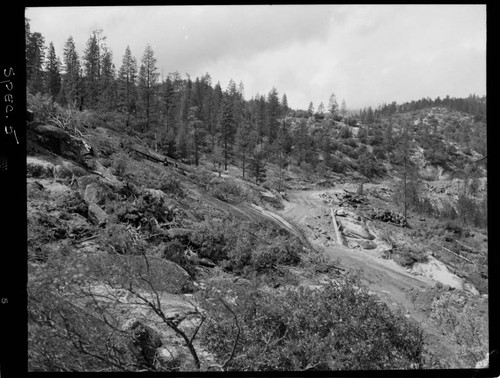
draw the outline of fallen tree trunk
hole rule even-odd
[[[455,239],[454,240],[455,242],[461,246],[467,249],[471,252],[474,253],[478,253],[471,247],[467,246]]]
[[[472,261],[454,252],[443,246],[442,245],[442,249],[450,253],[451,253],[456,256],[470,263],[474,263]]]
[[[130,148],[134,151],[152,161],[166,165],[169,165],[175,168],[180,174],[185,175],[193,170],[192,168],[184,164],[180,163],[176,160],[160,154],[140,145],[135,144]]]
[[[165,163],[167,160],[167,158],[160,154],[156,153],[137,145],[133,145],[131,148],[136,152],[155,162]]]
[[[331,208],[331,212],[332,222],[334,226],[336,237],[337,243],[340,245],[345,245],[342,238],[342,234],[341,233],[334,213],[333,208]]]

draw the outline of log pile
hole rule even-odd
[[[367,202],[366,198],[362,195],[343,189],[343,192],[331,193],[325,192],[320,194],[320,197],[324,199],[327,204],[334,204],[338,206],[342,206],[346,203],[351,206],[356,207],[360,204],[364,204]]]
[[[374,209],[372,213],[371,211],[370,218],[373,219],[380,220],[384,222],[390,223],[400,227],[408,227],[408,224],[405,218],[401,215],[392,211],[388,210]]]

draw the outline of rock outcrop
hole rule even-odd
[[[99,226],[103,225],[108,221],[109,217],[107,213],[100,207],[96,204],[92,202],[89,206],[88,211],[88,219],[93,223]]]

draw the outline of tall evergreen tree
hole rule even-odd
[[[224,169],[227,170],[229,159],[231,155],[232,146],[233,146],[236,127],[234,117],[234,109],[233,104],[228,96],[224,96],[223,101],[221,107],[221,111],[219,121],[219,130],[221,146],[223,148],[224,156]]]
[[[251,114],[249,112],[245,112],[242,123],[238,129],[235,138],[235,152],[238,156],[241,163],[243,179],[245,175],[247,164],[248,156],[255,146],[255,133],[254,128],[252,124]]]
[[[45,40],[41,33],[37,32],[29,34],[28,43],[26,47],[26,76],[28,89],[33,93],[44,93],[44,71],[45,51],[46,49],[45,44]]]
[[[341,104],[340,111],[341,114],[344,119],[347,113],[347,108],[345,99],[343,99]]]
[[[142,63],[139,74],[139,83],[141,98],[145,112],[146,118],[146,130],[149,130],[151,119],[151,111],[154,99],[154,92],[159,76],[158,70],[156,66],[157,61],[154,55],[154,52],[151,45],[147,44],[141,61]]]
[[[95,109],[99,101],[100,65],[100,50],[98,36],[98,32],[96,29],[89,38],[83,55],[84,77],[85,97],[85,101],[88,108]]]
[[[294,134],[295,146],[294,153],[296,156],[298,166],[300,167],[301,163],[308,161],[308,156],[311,151],[311,142],[306,121],[303,119],[301,119],[297,128]]]
[[[307,112],[309,117],[312,117],[314,113],[314,105],[312,101],[309,104]]]
[[[283,115],[287,115],[289,113],[290,109],[288,103],[287,97],[285,93],[284,93],[282,97],[282,99],[281,103]]]
[[[61,63],[55,52],[54,46],[51,41],[49,45],[49,50],[46,65],[47,69],[46,78],[46,92],[55,100],[60,92],[61,88],[61,78],[60,71]]]
[[[101,70],[99,88],[99,107],[103,110],[107,111],[115,109],[117,104],[117,88],[115,67],[113,63],[113,56],[112,52],[109,48],[105,47],[102,52],[101,59]]]
[[[256,145],[254,149],[250,158],[249,167],[249,171],[251,176],[255,178],[256,185],[261,183],[261,182],[265,181],[267,168],[266,170],[266,153],[264,148],[260,145]]]
[[[220,110],[223,100],[223,92],[219,82],[214,86],[214,88],[210,106],[212,110],[210,123],[209,130],[209,145],[211,150],[215,150],[214,149],[217,143],[218,136],[219,130],[219,124]]]
[[[62,84],[62,95],[61,97],[62,103],[72,106],[82,105],[81,71],[79,58],[74,41],[71,35],[66,42],[65,45],[63,54],[64,72]]]
[[[395,159],[394,163],[399,166],[396,176],[397,178],[394,190],[393,197],[397,205],[401,206],[403,210],[403,216],[406,221],[407,216],[407,212],[410,207],[418,205],[419,199],[419,188],[420,178],[418,172],[418,168],[410,158],[413,150],[411,139],[409,132],[409,125],[407,121],[403,126],[394,150]]]
[[[332,119],[334,119],[338,116],[339,110],[336,94],[332,93],[329,99],[328,110],[330,113],[332,117]]]
[[[136,112],[137,92],[136,83],[137,85],[137,62],[135,58],[132,54],[129,46],[127,46],[122,59],[122,64],[119,70],[118,77],[118,105],[121,110],[127,113],[128,118],[127,122],[130,122],[130,115]]]
[[[281,116],[281,107],[278,95],[277,89],[273,87],[269,93],[267,97],[267,127],[268,143],[271,145],[277,136],[279,127],[279,119]]]
[[[323,115],[324,113],[325,108],[323,102],[321,102],[318,107],[317,112],[319,115]]]

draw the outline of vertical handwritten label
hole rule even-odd
[[[19,145],[19,141],[17,137],[16,130],[9,119],[9,115],[14,111],[14,95],[11,93],[7,93],[3,95],[4,104],[3,121],[5,134],[13,137],[16,144]],[[14,88],[14,81],[13,81],[15,74],[14,70],[11,66],[2,70],[3,76],[0,82],[3,88],[2,89],[8,92],[12,92]]]

